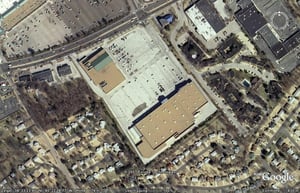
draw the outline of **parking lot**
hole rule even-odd
[[[14,28],[10,31],[8,33],[3,45],[6,50],[7,56],[11,57],[17,54],[23,55],[29,52],[28,48],[32,49],[35,51],[49,47],[62,42],[66,41],[64,37],[71,34],[71,30],[67,28],[63,21],[59,20],[55,15],[54,11],[50,7],[50,3],[48,3],[36,11],[31,15],[21,22]]]
[[[93,28],[105,25],[117,18],[126,15],[129,9],[128,8],[127,1],[109,0],[94,1],[88,0],[57,0],[55,1],[50,1],[43,5],[9,31],[4,41],[3,46],[6,51],[8,57],[12,57],[18,55],[22,56],[23,55],[33,53],[67,41],[66,36],[71,42],[73,38],[81,36],[87,33]]]
[[[165,52],[166,49],[157,36],[150,36],[152,28],[148,27],[147,29],[139,27],[121,36],[107,45],[106,49],[126,76],[126,80],[117,88],[111,91],[108,95],[109,104],[120,121],[121,121],[127,126],[132,122],[136,115],[140,114],[158,102],[158,97],[162,95],[166,96],[175,89],[175,85],[187,78],[185,71],[174,57],[174,56]],[[120,98],[124,101],[120,103]]]
[[[82,30],[87,30],[92,27],[100,24],[104,24],[115,18],[125,15],[128,11],[128,6],[127,0],[96,0],[98,1],[92,0],[57,0],[50,6],[55,12],[56,16],[65,23],[69,30],[71,28],[72,33],[76,33]]]

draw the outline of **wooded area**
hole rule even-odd
[[[79,112],[83,109],[88,106],[96,100],[96,97],[92,91],[83,79],[76,79],[73,81],[67,82],[63,84],[56,84],[51,86],[45,82],[34,82],[18,83],[18,90],[25,106],[28,110],[33,120],[42,128],[46,130],[55,126],[59,123],[66,120],[70,116],[75,114]]]

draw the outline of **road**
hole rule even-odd
[[[61,162],[60,157],[57,152],[54,148],[54,144],[52,143],[51,139],[49,139],[48,135],[43,131],[40,136],[42,140],[45,143],[42,145],[45,145],[46,149],[49,149],[51,154],[53,157],[55,161],[54,165],[59,169],[66,178],[70,186],[74,189],[78,188],[78,187],[75,183],[73,178],[64,164]],[[29,117],[29,114],[23,103],[19,96],[19,94],[15,85],[11,80],[9,77],[7,80],[12,87],[13,91],[19,102],[25,111],[25,112]]]
[[[230,188],[231,189],[240,184],[245,183],[250,180],[247,178],[245,179],[229,185],[220,186],[216,187],[215,186],[209,187],[203,187],[188,185],[180,185],[164,183],[158,184],[154,184],[145,186],[145,191],[136,187],[126,189],[127,192],[140,192],[138,191],[145,192],[160,192],[154,190],[169,190],[165,192],[169,192],[170,190],[175,190],[177,191],[170,191],[172,192],[194,192],[201,193],[206,191],[213,192],[230,192]],[[261,183],[263,182],[259,182],[259,184]]]
[[[280,132],[282,130],[284,130],[285,133],[293,144],[295,145],[298,150],[300,150],[300,148],[299,144],[295,141],[293,137],[290,136],[290,132],[287,129],[287,128],[289,124],[288,121],[295,115],[292,112],[297,112],[298,111],[300,107],[300,103],[298,103],[297,107],[292,111],[290,112],[288,116],[278,129],[275,131],[274,131],[274,127],[272,130],[269,131],[276,132],[273,135],[271,139],[270,139],[268,144],[267,145],[268,148],[274,140],[279,136],[275,135]]]
[[[67,168],[61,161],[60,157],[58,153],[54,148],[54,145],[51,140],[45,132],[42,132],[40,136],[42,141],[44,144],[42,145],[45,145],[46,149],[49,149],[51,154],[55,161],[54,165],[59,169],[66,178],[69,184],[72,189],[76,189],[80,188],[76,185],[74,180]]]
[[[65,45],[55,48],[51,50],[40,53],[33,56],[28,56],[24,58],[9,61],[1,64],[1,67],[4,72],[9,71],[9,64],[11,68],[22,67],[26,67],[30,66],[35,65],[42,62],[44,63],[51,60],[62,57],[80,50],[100,41],[101,40],[112,36],[125,30],[147,18],[152,14],[157,11],[163,9],[178,0],[172,0],[170,1],[165,1],[165,3],[159,2],[153,3],[141,10],[134,10],[130,15],[126,16],[114,23],[100,30],[86,36],[85,37]]]
[[[213,66],[201,68],[201,72],[206,72],[208,71],[213,73],[214,72],[219,72],[219,71],[232,69],[245,70],[249,71],[250,74],[253,75],[257,76],[263,80],[263,81],[268,82],[276,79],[273,73],[269,72],[270,71],[264,70],[260,71],[257,67],[249,63],[243,62],[239,63],[233,63],[223,64],[221,63]]]

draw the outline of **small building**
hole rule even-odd
[[[294,96],[289,96],[288,98],[288,102],[289,104],[293,104],[296,100]]]
[[[195,176],[193,176],[192,178],[191,176],[191,181],[194,182],[198,182],[199,180],[199,178]]]
[[[99,172],[95,172],[93,175],[94,178],[96,179],[100,179],[101,176]]]
[[[50,82],[54,81],[52,74],[51,69],[44,69],[46,70],[39,71],[32,73],[32,81],[45,81]]]
[[[233,154],[230,155],[231,160],[233,160],[237,157]]]
[[[114,164],[116,168],[120,168],[124,166],[124,164],[120,161],[118,161]]]
[[[216,136],[215,132],[211,132],[213,133],[208,134],[209,139],[212,139],[216,137]]]
[[[176,164],[180,161],[176,158],[172,160],[173,165],[178,165]]]
[[[204,163],[209,163],[210,160],[212,160],[208,157],[205,157],[204,159]]]
[[[156,18],[161,27],[164,27],[170,24],[174,21],[174,15],[172,14],[168,14],[161,16],[157,16]]]
[[[300,95],[300,87],[298,88],[297,88],[293,94],[294,97],[298,98]]]
[[[80,125],[76,122],[72,122],[74,123],[71,123],[71,127],[75,129],[76,128]]]
[[[228,176],[230,180],[232,180],[236,177],[235,173],[230,173]]]
[[[72,129],[73,128],[69,125],[65,127],[65,131],[70,134],[70,133]]]
[[[292,156],[292,157],[294,160],[298,160],[299,158],[299,157],[295,152]]]
[[[18,165],[18,171],[20,171],[20,172],[24,170],[25,170],[25,166],[23,164],[19,164],[21,165]]]
[[[54,132],[52,135],[53,139],[55,140],[59,138],[60,134],[58,132]]]
[[[31,80],[31,75],[29,74],[26,74],[19,76],[19,81],[22,82],[27,82]]]
[[[27,168],[31,168],[35,166],[35,165],[31,158],[29,158],[24,164],[25,167]]]
[[[289,148],[287,152],[288,154],[292,155],[294,152],[292,148]]]
[[[117,152],[121,151],[121,149],[118,143],[115,143],[112,147],[114,152],[119,153]]]
[[[100,128],[103,129],[104,129],[106,125],[106,121],[102,120],[100,122]]]
[[[202,143],[200,140],[198,140],[194,143],[196,147],[200,147]]]
[[[215,157],[217,154],[216,150],[213,150],[210,154],[210,156]]]
[[[57,71],[59,76],[65,76],[71,74],[72,72],[70,65],[66,64],[61,65],[57,66]]]
[[[183,153],[186,158],[190,153],[190,150],[188,149],[186,149]]]
[[[182,154],[178,154],[180,155],[177,155],[177,159],[180,161],[181,161],[186,157]]]
[[[28,129],[26,132],[30,139],[31,139],[35,136],[34,135],[31,129]]]
[[[285,112],[284,109],[280,109],[279,113],[278,111],[278,116],[282,119],[284,119]]]
[[[70,144],[70,145],[63,149],[64,153],[67,153],[71,151],[75,148],[75,145],[74,144]]]
[[[298,127],[299,125],[297,121],[292,121],[291,125],[290,123],[290,128],[293,129],[299,128]]]
[[[207,41],[211,39],[216,36],[218,32],[222,30],[225,26],[225,22],[222,19],[213,5],[207,0],[200,0],[186,9],[185,12],[189,18],[193,23],[195,26],[197,33],[198,33],[203,36],[203,38]]]
[[[280,163],[277,159],[273,159],[271,162],[271,165],[276,166],[280,165]]]
[[[106,149],[106,150],[111,148],[111,145],[105,142],[104,145],[104,149]]]
[[[39,163],[42,164],[43,162],[38,156],[34,156],[33,159],[33,160],[35,163]]]
[[[233,145],[237,145],[237,141],[233,139],[231,141]]]
[[[26,127],[24,123],[22,123],[18,125],[15,127],[15,132],[19,132],[25,129],[26,129]]]
[[[102,155],[103,149],[103,148],[104,147],[100,146],[96,148],[96,153],[100,155]]]
[[[78,166],[75,162],[74,164],[72,164],[71,168],[73,171],[78,168]]]
[[[203,166],[203,162],[201,161],[199,161],[196,166],[198,169],[202,167]]]
[[[240,149],[241,148],[237,145],[236,145],[233,150],[234,150],[235,155],[236,154],[239,153]]]
[[[113,166],[109,166],[107,169],[108,172],[114,172],[115,171],[115,167]]]
[[[104,174],[106,171],[107,170],[102,168],[100,169],[99,170],[99,174]]]
[[[1,181],[0,184],[0,188],[2,188],[6,183],[7,185],[7,180],[5,179]]]
[[[280,136],[276,143],[277,146],[282,146],[284,142],[284,141]]]

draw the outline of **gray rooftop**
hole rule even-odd
[[[225,27],[225,23],[224,22],[218,13],[216,9],[215,9],[213,4],[207,0],[200,0],[195,3],[196,6],[200,11],[212,27],[215,31],[216,33],[220,31]]]
[[[253,37],[255,36],[257,31],[261,28],[267,23],[264,17],[263,16],[257,9],[252,2],[246,6],[247,7],[242,8],[238,11],[235,13],[235,17],[251,37]]]

